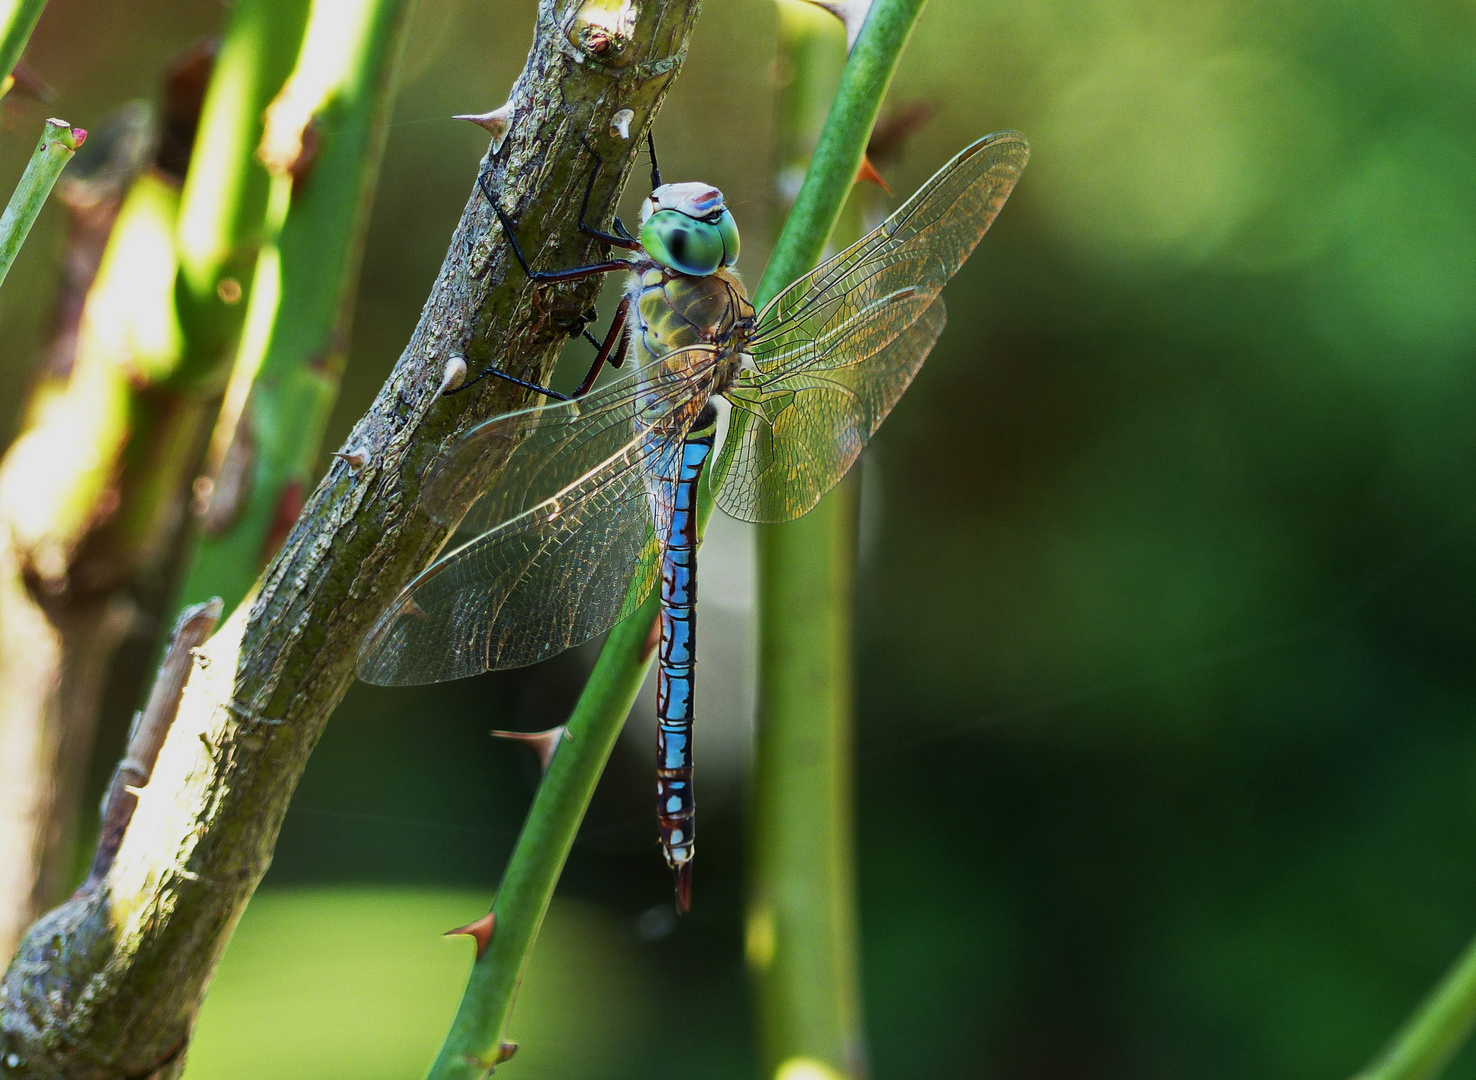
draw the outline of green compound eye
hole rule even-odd
[[[640,243],[653,260],[681,273],[693,276],[711,275],[724,262],[725,248],[721,226],[695,220],[675,210],[661,210],[651,215],[641,228]]]
[[[733,266],[737,261],[739,256],[739,236],[736,223],[730,212],[725,209],[719,219],[715,224],[722,237],[725,252],[722,265],[729,267]]]

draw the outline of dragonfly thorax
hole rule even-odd
[[[634,312],[633,341],[641,364],[657,361],[694,346],[714,346],[735,364],[753,328],[754,310],[736,273],[723,267],[704,277],[684,275],[650,263],[641,274],[633,275],[629,295]]]
[[[735,264],[739,254],[739,239],[737,227],[720,190],[702,183],[679,183],[659,186],[643,203],[640,241],[647,255],[660,265],[683,274],[702,277]]]

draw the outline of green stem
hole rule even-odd
[[[300,49],[308,0],[241,0],[235,6],[214,63],[178,204],[172,255],[176,260],[172,298],[170,346],[151,358],[144,372],[155,391],[137,395],[145,412],[130,428],[120,482],[121,507],[111,527],[131,558],[161,565],[179,552],[175,530],[199,470],[201,454],[237,344],[254,262],[266,238],[270,176],[257,157],[265,110],[289,74]]]
[[[616,626],[611,632],[541,782],[493,905],[494,929],[489,946],[475,964],[453,1025],[428,1076],[429,1080],[475,1080],[516,1049],[504,1036],[513,1001],[558,879],[605,764],[652,662],[649,636],[660,603],[654,592],[635,615]]]
[[[43,134],[0,220],[0,284],[3,282],[62,170],[86,137],[86,130],[71,127],[66,121],[50,119],[45,122]]]
[[[246,595],[301,505],[321,453],[321,442],[343,370],[365,233],[388,129],[384,121],[397,82],[400,54],[414,0],[361,0],[336,4],[319,0],[314,5],[296,69],[271,108],[263,147],[277,169],[268,203],[268,233],[277,233],[258,259],[246,325],[231,384],[213,439],[207,475],[242,472],[250,477],[243,497],[220,492],[222,504],[212,504],[186,577],[182,604],[220,595],[228,614]],[[304,181],[294,177],[293,167],[305,130],[318,146]]]
[[[184,334],[185,354],[171,380],[186,386],[214,386],[232,357],[243,320],[255,263],[262,247],[269,239],[266,217],[271,177],[257,156],[264,128],[264,113],[284,84],[300,52],[309,6],[308,0],[238,0],[214,64],[181,197],[177,241],[180,268],[175,293],[178,318]]]
[[[1370,1065],[1357,1075],[1356,1080],[1429,1080],[1440,1075],[1467,1039],[1476,1023],[1476,941],[1472,941],[1441,981]]]
[[[4,27],[0,35],[0,78],[9,78],[24,51],[45,6],[46,0],[5,0],[0,5],[0,26]]]
[[[181,334],[177,315],[186,314],[193,335],[207,322],[180,291],[182,257],[210,283],[209,300],[231,320],[236,317],[215,286],[237,264],[243,247],[255,258],[265,207],[266,171],[255,159],[264,109],[291,69],[300,43],[306,0],[239,0],[220,46],[182,195],[164,169],[145,169],[132,180],[92,283],[66,374],[38,382],[27,406],[22,432],[0,463],[1,578],[15,603],[0,603],[0,680],[6,751],[0,751],[0,896],[0,954],[54,900],[70,842],[106,679],[132,610],[164,625],[162,583],[173,578],[181,527],[230,350]],[[210,340],[235,340],[228,327]],[[159,163],[173,172],[185,162]],[[142,1023],[131,1032],[158,1031]]]
[[[767,1075],[859,1076],[864,1073],[864,1034],[861,1013],[853,839],[851,625],[859,478],[855,473],[797,522],[759,526],[757,538],[758,614],[758,723],[750,829],[751,875],[746,952],[756,979],[763,1058]],[[796,202],[759,289],[760,304],[818,262],[845,204],[887,86],[922,5],[921,0],[876,0],[852,51]]]
[[[817,264],[843,207],[861,163],[875,119],[906,40],[925,0],[875,0],[842,74],[838,90],[804,180],[757,290],[756,300],[760,307],[787,285]]]
[[[759,1027],[766,1075],[779,1076],[806,1065],[818,1076],[864,1076],[865,1043],[860,994],[853,834],[851,621],[860,472],[853,472],[806,516],[786,525],[761,527],[757,532],[758,632],[758,719],[749,831],[751,879],[746,932],[747,957],[756,982]]]

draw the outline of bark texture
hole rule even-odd
[[[88,1078],[175,1076],[204,990],[228,936],[267,866],[292,791],[330,713],[352,681],[357,646],[382,608],[448,537],[418,506],[426,470],[470,424],[524,402],[524,392],[493,379],[467,394],[446,398],[437,393],[448,360],[461,356],[474,374],[492,361],[522,378],[545,379],[566,336],[593,300],[598,281],[535,289],[518,268],[491,211],[474,189],[415,333],[386,385],[344,445],[362,454],[362,467],[338,459],[320,484],[255,592],[195,655],[177,715],[109,870],[98,885],[46,915],[27,934],[0,987],[0,1076]],[[681,64],[697,0],[649,0],[643,7],[606,0],[543,0],[531,57],[509,100],[507,133],[482,162],[534,265],[550,269],[580,262],[597,252],[575,221],[594,146],[606,159],[590,208],[597,223],[606,224],[649,122]],[[635,113],[628,140],[611,134],[612,118],[623,108]]]

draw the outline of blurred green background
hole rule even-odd
[[[903,196],[973,137],[1010,126],[1030,135],[1034,159],[995,228],[948,291],[950,329],[867,457],[858,637],[859,837],[866,998],[875,1077],[1336,1079],[1352,1073],[1386,1038],[1476,930],[1476,751],[1471,620],[1476,583],[1476,7],[1456,0],[1230,3],[1225,0],[932,0],[903,61],[891,101],[930,100],[939,110],[887,176]],[[423,690],[353,689],[337,713],[289,813],[274,866],[231,947],[201,1021],[189,1077],[375,1080],[420,1075],[451,1018],[472,948],[437,934],[484,912],[537,778],[531,756],[485,732],[561,721],[594,654],[586,647],[541,666]],[[703,838],[693,915],[676,923],[651,817],[651,701],[639,705],[575,848],[512,1027],[524,1050],[499,1075],[533,1078],[746,1077],[755,1069],[742,954],[743,794],[752,702],[749,537],[726,522],[705,549],[698,750]],[[372,226],[348,373],[331,444],[366,406],[410,334],[486,145],[484,133],[447,117],[501,104],[532,36],[533,0],[421,0]],[[773,0],[710,2],[657,132],[667,178],[702,178],[724,187],[745,231],[744,272],[755,282],[773,225],[767,142],[775,79]],[[10,189],[48,113],[91,128],[126,99],[153,96],[166,59],[221,25],[225,7],[177,0],[50,0],[28,60],[60,93],[52,107],[9,101],[0,138],[0,188]],[[8,439],[54,294],[62,215],[50,207],[0,296],[0,432]],[[118,699],[96,774],[101,788],[134,702]],[[1449,1075],[1476,1078],[1476,1053],[1465,1053]]]

